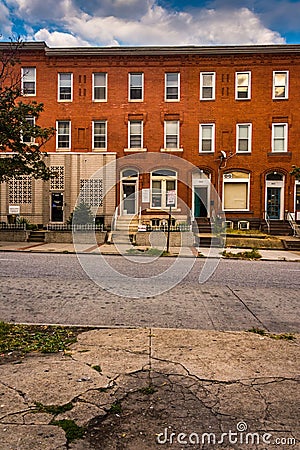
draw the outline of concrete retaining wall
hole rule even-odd
[[[102,244],[105,242],[107,231],[103,232],[84,232],[80,233],[76,232],[76,243],[93,243],[94,239],[98,244]],[[45,243],[73,243],[73,236],[72,232],[47,231],[45,234]]]
[[[151,232],[136,232],[136,245],[141,246],[151,246],[157,248],[162,248],[166,247],[167,239],[167,232],[159,231],[155,231]],[[193,246],[194,242],[194,236],[192,232],[170,232],[170,247],[189,247]]]
[[[0,233],[0,241],[13,242],[26,242],[29,235],[29,231],[17,230],[1,230]]]

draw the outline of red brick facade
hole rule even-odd
[[[116,152],[118,158],[136,153],[136,148],[128,151],[128,121],[142,122],[143,132],[141,151],[155,152],[161,155],[166,146],[164,140],[164,121],[179,122],[179,144],[165,152],[188,161],[209,175],[212,183],[222,198],[224,173],[240,172],[249,174],[246,204],[235,210],[231,207],[227,208],[226,219],[262,220],[267,206],[267,187],[271,187],[271,180],[267,184],[266,175],[275,172],[275,188],[282,190],[273,193],[280,196],[279,202],[278,219],[283,219],[286,211],[295,212],[295,180],[289,173],[293,165],[300,166],[300,46],[196,47],[161,47],[48,49],[44,44],[30,43],[25,45],[20,54],[21,60],[17,70],[23,67],[36,67],[36,95],[28,98],[45,104],[39,123],[42,126],[56,126],[56,121],[69,121],[71,125],[71,140],[70,149],[61,149],[72,153],[95,152],[92,148],[93,130],[92,122],[107,122],[106,149],[100,148],[96,151]],[[93,73],[107,73],[107,101],[93,101]],[[58,73],[71,73],[72,101],[58,101]],[[199,152],[199,128],[201,124],[210,126],[204,132],[214,131],[214,151]],[[165,101],[166,73],[179,74],[178,81],[179,100]],[[142,74],[142,100],[129,101],[129,73]],[[215,76],[214,94],[207,93],[213,99],[200,99],[200,73]],[[236,98],[237,73],[249,73],[248,86],[249,98]],[[241,132],[248,132],[248,149],[242,153],[237,152],[237,124],[243,125]],[[177,194],[192,208],[192,191],[181,185]],[[56,139],[52,138],[45,150],[49,152],[57,152]],[[150,176],[144,175],[140,187],[151,187]],[[276,150],[272,149],[272,138],[274,132],[278,138]],[[273,99],[273,92],[276,87],[279,96]],[[226,159],[221,160],[221,151],[225,152]],[[274,71],[279,76],[274,83]],[[120,197],[117,191],[117,204]],[[229,187],[228,196],[232,195]],[[240,187],[244,190],[242,181]]]

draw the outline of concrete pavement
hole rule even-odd
[[[162,448],[245,449],[299,449],[300,430],[299,425],[299,336],[294,340],[280,339],[247,332],[227,332],[142,328],[136,329],[95,329],[81,334],[66,353],[47,355],[34,354],[13,363],[0,365],[0,434],[1,450],[110,450],[115,449],[142,450]],[[62,428],[63,424],[75,423],[83,433],[80,439],[72,440],[72,434],[65,434]],[[232,445],[236,436],[240,439],[238,446]],[[251,440],[262,445],[248,445]]]
[[[74,244],[58,243],[46,243],[12,242],[2,241],[0,244],[0,251],[10,251],[48,253],[76,253],[76,249],[74,248]],[[222,258],[222,248],[219,252],[215,247],[212,252],[210,248],[202,247],[190,247],[184,248],[170,247],[170,255],[176,256],[180,253],[181,256],[188,257],[194,257],[198,254],[206,258]],[[275,249],[259,249],[259,252],[262,256],[261,260],[277,261],[296,261],[300,262],[300,252],[296,251],[290,251]],[[112,244],[104,244],[97,247],[96,245],[93,246],[80,244],[80,253],[111,255],[119,255],[123,250],[120,245],[116,247]],[[228,248],[227,246],[226,250],[235,253],[241,252],[247,250],[244,248]],[[145,247],[133,247],[141,250],[141,254]]]

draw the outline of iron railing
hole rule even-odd
[[[69,231],[101,231],[105,230],[103,224],[96,225],[94,224],[48,224],[47,226],[47,230],[50,231],[62,231],[60,232]]]

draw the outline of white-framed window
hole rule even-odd
[[[142,73],[129,73],[129,100],[132,101],[143,101],[143,94],[144,74]]]
[[[251,152],[252,140],[252,124],[248,123],[244,123],[240,124],[236,124],[236,152],[239,153],[247,153]]]
[[[273,71],[273,99],[287,99],[288,97],[288,78],[289,72],[287,71]]]
[[[165,134],[164,139],[164,147],[167,149],[178,149],[179,147],[179,121],[165,121],[165,125],[164,130]]]
[[[21,70],[21,89],[22,95],[31,96],[35,96],[36,94],[36,68],[34,67],[23,67]]]
[[[57,129],[56,138],[56,148],[58,149],[62,149],[69,150],[71,147],[71,122],[69,121],[57,121],[56,124],[56,131]]]
[[[252,72],[249,71],[245,72],[236,72],[236,93],[235,95],[236,99],[243,100],[247,100],[251,98],[251,73]]]
[[[176,193],[175,205],[171,205],[175,207],[177,206],[177,172],[169,169],[158,169],[151,173],[151,208],[163,209],[168,208],[168,193],[171,191],[175,191]]]
[[[139,148],[139,149],[143,148],[143,121],[139,120],[130,120],[128,124],[128,148]]]
[[[214,100],[215,98],[215,72],[201,72],[200,75],[200,100]]]
[[[28,145],[32,145],[35,143],[35,139],[27,129],[26,131],[26,125],[24,124],[25,125],[23,131],[22,129],[21,138],[21,142],[26,144]],[[35,125],[35,117],[29,116],[27,117],[26,118],[26,122],[29,126],[30,127],[34,127]]]
[[[105,121],[93,121],[92,124],[92,128],[93,140],[92,144],[94,149],[106,150],[107,148],[107,122]]]
[[[250,186],[250,174],[248,173],[236,171],[232,171],[224,174],[223,177],[223,207],[224,211],[249,211]]]
[[[100,73],[93,73],[93,101],[106,102],[107,100],[107,73],[102,72]]]
[[[73,88],[72,90],[73,80],[73,74],[71,73],[59,73],[58,76],[58,100],[61,101],[72,101],[72,94]]]
[[[273,123],[272,126],[272,152],[287,152],[288,148],[288,124],[286,123]]]
[[[199,152],[202,153],[213,153],[215,150],[215,124],[200,124],[199,131]]]
[[[180,99],[180,73],[176,73],[168,72],[170,73],[165,73],[165,100],[168,101],[179,101]]]

